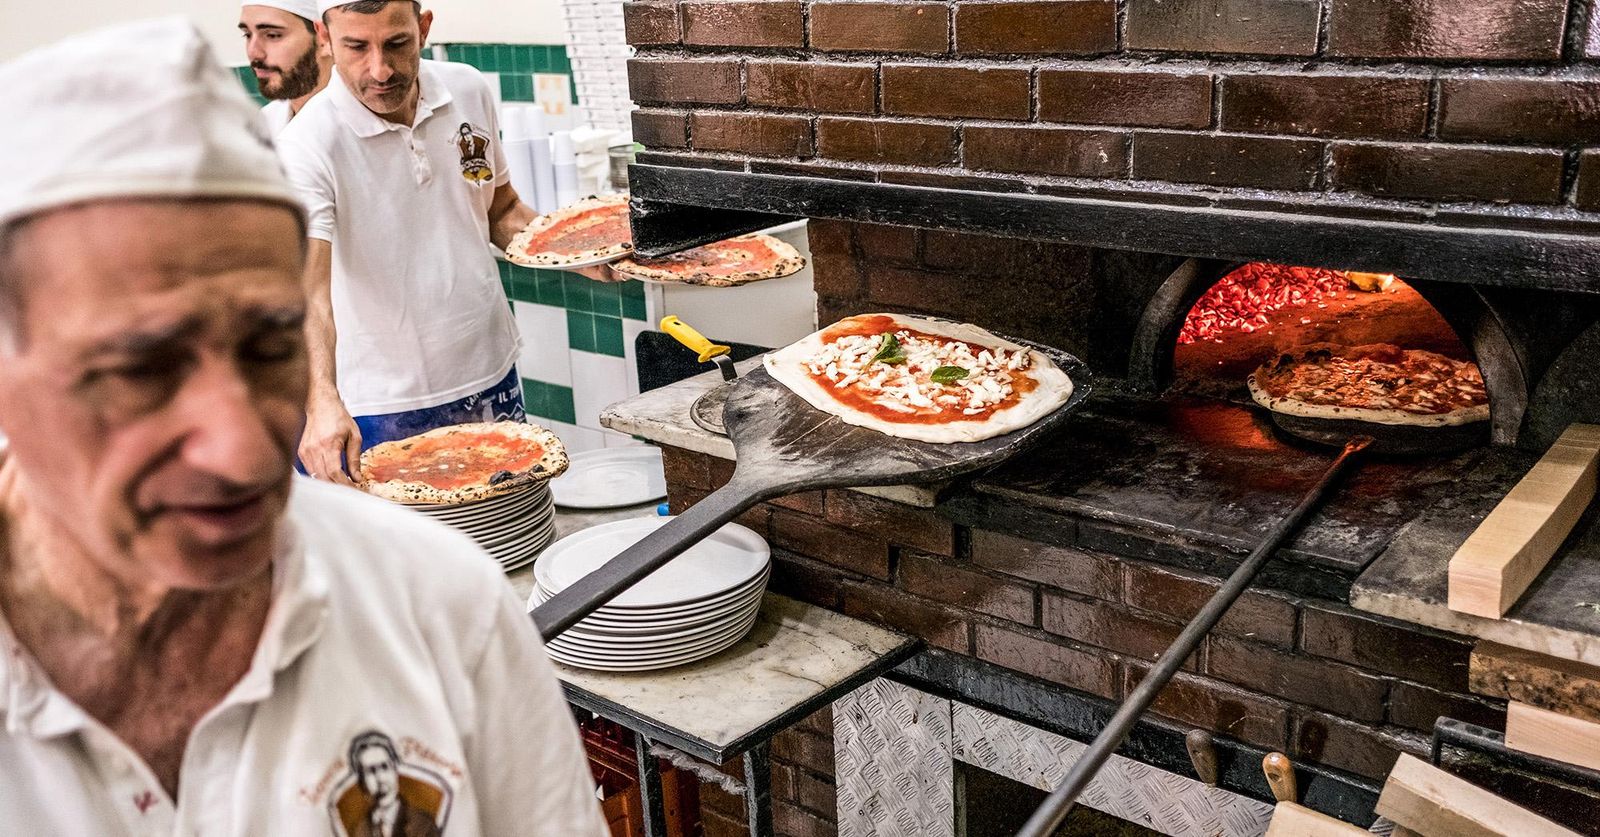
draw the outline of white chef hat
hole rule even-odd
[[[0,66],[0,114],[8,124],[0,133],[0,225],[55,207],[101,199],[143,197],[224,197],[261,199],[284,204],[303,214],[303,207],[284,174],[257,109],[237,79],[219,65],[196,27],[180,16],[119,25],[79,35],[33,51]]]
[[[321,19],[317,0],[243,0],[241,6],[259,5],[279,9],[298,16],[307,20],[315,21]]]
[[[316,0],[316,5],[319,21],[324,13],[332,9],[359,1],[357,0]]]

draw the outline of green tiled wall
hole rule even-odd
[[[644,284],[636,281],[617,283],[599,283],[569,272],[529,268],[500,261],[501,281],[510,300],[541,304],[566,309],[569,348],[620,357],[624,357],[623,319],[646,320]]]
[[[570,424],[576,424],[576,414],[572,388],[531,379],[523,378],[524,403],[526,412],[530,415]]]
[[[533,73],[557,73],[571,76],[572,72],[565,45],[452,43],[443,45],[450,60],[467,63],[482,71],[499,73],[502,97],[506,101],[534,101]],[[578,103],[575,86],[572,86],[572,103]]]
[[[564,45],[494,44],[449,43],[443,45],[449,60],[467,63],[482,71],[499,73],[502,97],[506,101],[534,101],[535,95],[532,73],[557,73],[571,76],[572,68]],[[267,101],[257,90],[254,74],[247,65],[233,68],[245,90],[263,106]],[[578,104],[576,87],[569,82],[572,92],[572,104]]]
[[[237,76],[247,93],[261,105],[267,104],[269,100],[264,97],[259,93],[254,73],[249,66],[238,66],[233,68]]]

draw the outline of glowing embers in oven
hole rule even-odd
[[[1348,294],[1353,285],[1345,272],[1318,268],[1295,267],[1253,262],[1233,271],[1206,291],[1188,313],[1178,338],[1179,345],[1202,341],[1222,342],[1231,332],[1252,333],[1270,326],[1274,318],[1270,315],[1284,308],[1314,304],[1320,308],[1327,308],[1323,298]],[[1372,286],[1388,286],[1395,277],[1366,274]],[[1301,322],[1309,322],[1309,318],[1302,317]]]
[[[1425,349],[1456,359],[1471,360],[1468,350],[1439,312],[1410,285],[1390,275],[1354,273],[1323,268],[1251,263],[1238,268],[1204,291],[1185,317],[1173,354],[1174,385],[1181,391],[1218,396],[1242,396],[1245,377],[1276,354],[1312,344],[1327,343],[1350,346],[1386,343],[1409,349]]]

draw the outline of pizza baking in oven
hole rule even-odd
[[[563,209],[539,217],[515,236],[506,250],[506,257],[514,263],[540,267],[556,267],[591,264],[625,255],[633,250],[627,193],[620,194],[588,198]]]
[[[1322,342],[1286,352],[1262,365],[1246,380],[1254,401],[1279,413],[1310,418],[1357,420],[1390,425],[1439,426],[1462,425],[1489,419],[1488,397],[1482,375],[1475,364],[1423,350],[1405,349],[1388,343],[1349,347]]]
[[[621,275],[641,280],[717,286],[733,286],[755,281],[791,275],[804,268],[805,260],[792,246],[770,235],[752,234],[732,238],[654,259],[641,259],[635,256],[626,257],[613,264],[612,269]]]
[[[393,501],[410,504],[457,504],[481,500],[522,489],[531,483],[559,476],[569,464],[562,442],[551,432],[532,424],[504,421],[491,423],[472,423],[448,426],[403,439],[382,443],[364,452],[361,457],[362,486],[367,492]]]
[[[866,314],[847,318],[765,357],[767,372],[815,407],[852,424],[902,438],[938,443],[976,442],[1027,427],[1065,404],[1074,389],[1069,376],[1042,353],[999,337],[976,326],[937,319],[894,314]]]

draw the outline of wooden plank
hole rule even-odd
[[[1512,803],[1409,754],[1402,754],[1387,780],[1376,808],[1379,814],[1425,837],[1578,837],[1577,833]]]
[[[1539,574],[1572,529],[1595,494],[1597,464],[1600,460],[1600,426],[1576,424],[1569,426],[1546,453],[1494,509],[1450,559],[1448,575],[1448,605],[1451,610],[1494,619],[1500,618]]]
[[[1469,688],[1476,694],[1518,702],[1591,721],[1600,722],[1600,668],[1486,641],[1480,641],[1472,652],[1469,673]]]
[[[1360,834],[1370,837],[1370,833],[1366,830],[1292,802],[1278,802],[1264,837],[1355,837]]]
[[[1600,770],[1600,723],[1561,714],[1519,702],[1511,702],[1508,707],[1505,742],[1509,748],[1593,769]]]
[[[1400,825],[1396,825],[1390,833],[1390,837],[1423,837],[1419,833]]]

